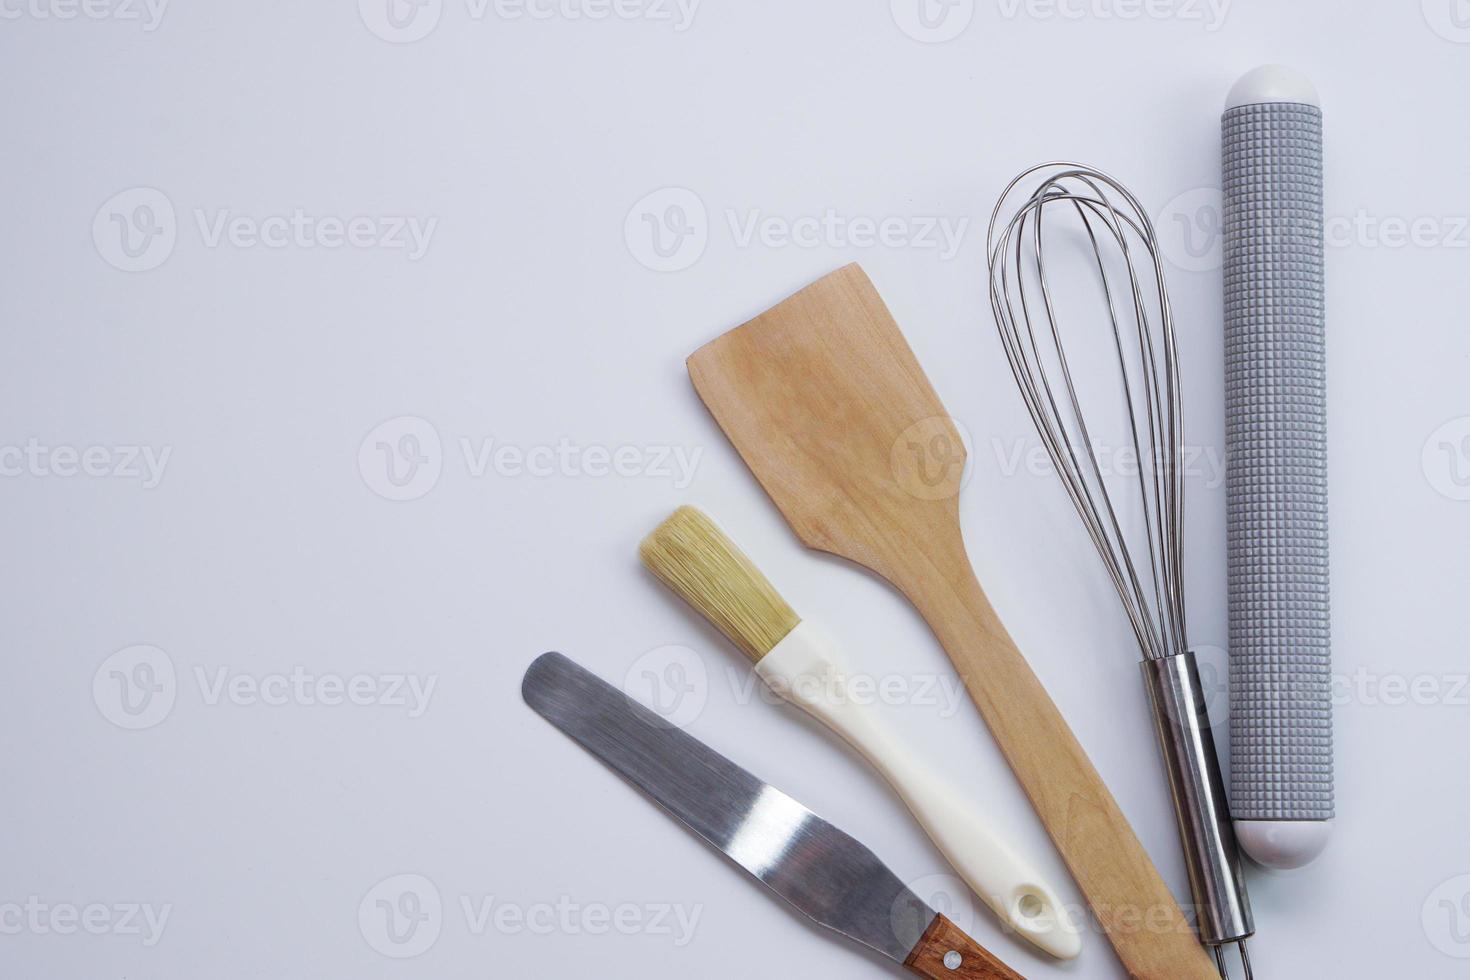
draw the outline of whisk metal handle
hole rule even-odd
[[[1206,945],[1215,946],[1244,940],[1255,932],[1222,775],[1217,759],[1204,691],[1195,656],[1187,652],[1143,661],[1141,667],[1155,715],[1156,728],[1168,776],[1194,901],[1200,938]]]

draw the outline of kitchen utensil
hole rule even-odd
[[[763,315],[705,345],[688,360],[691,377],[704,402],[797,534],[806,545],[849,558],[881,575],[911,599],[934,630],[1129,973],[1147,980],[1200,980],[1217,974],[1128,823],[1051,699],[1009,637],[975,577],[964,548],[957,503],[965,455],[961,439],[883,302],[862,270],[851,264],[812,284]]]
[[[655,802],[804,914],[930,980],[1024,980],[913,893],[867,848],[774,787],[763,782],[558,653],[546,653],[533,662],[523,680],[523,698],[537,712],[652,798]]]
[[[1008,361],[1038,434],[1116,589],[1144,659],[1142,666],[1174,801],[1202,941],[1213,948],[1222,974],[1227,974],[1222,946],[1237,943],[1247,977],[1252,975],[1245,941],[1254,927],[1199,672],[1187,640],[1183,570],[1183,425],[1176,339],[1158,244],[1150,219],[1134,195],[1106,173],[1074,164],[1053,163],[1027,169],[1008,185],[995,206],[987,236],[991,305]],[[1119,380],[1114,397],[1087,403],[1070,365],[1090,360],[1068,355],[1063,321],[1096,331],[1106,323],[1117,355],[1114,365],[1092,361]],[[1107,418],[1102,406],[1126,420],[1121,447],[1137,459],[1135,487],[1116,499],[1100,459],[1117,459],[1086,419]],[[1061,286],[1080,282],[1098,282],[1097,302],[1081,313],[1064,305]]]
[[[1308,864],[1324,850],[1334,816],[1325,368],[1322,117],[1315,89],[1303,76],[1279,65],[1248,72],[1232,89],[1222,119],[1224,299],[1226,374],[1227,511],[1232,764],[1231,797],[1237,832],[1247,853],[1267,866],[1285,870]]]
[[[685,505],[647,536],[640,548],[641,560],[666,584],[727,635],[754,663],[754,670],[773,691],[810,713],[854,746],[894,787],[939,849],[981,899],[1017,933],[1054,956],[1071,959],[1081,951],[1081,938],[1053,887],[990,830],[979,814],[953,791],[953,774],[904,747],[886,726],[880,713],[854,699],[847,681],[852,676],[835,641],[818,624],[800,618],[742,551],[701,511]]]

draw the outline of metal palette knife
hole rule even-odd
[[[913,893],[869,849],[783,793],[739,767],[559,653],[541,655],[526,672],[522,690],[527,704],[782,898],[810,918],[900,964],[919,977],[958,980],[1024,980]]]

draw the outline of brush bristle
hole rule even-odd
[[[682,506],[644,539],[638,551],[644,564],[668,586],[702,614],[756,662],[760,660],[801,621],[797,615],[763,575],[710,518],[694,507]]]

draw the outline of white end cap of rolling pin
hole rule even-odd
[[[1323,851],[1329,838],[1332,825],[1330,821],[1276,821],[1236,820],[1233,825],[1238,842],[1249,857],[1266,868],[1285,871],[1298,869],[1312,863]]]
[[[1305,75],[1287,66],[1273,64],[1259,67],[1247,73],[1238,80],[1229,92],[1225,106],[1227,110],[1246,105],[1264,103],[1297,103],[1320,107],[1320,101],[1315,87]]]

